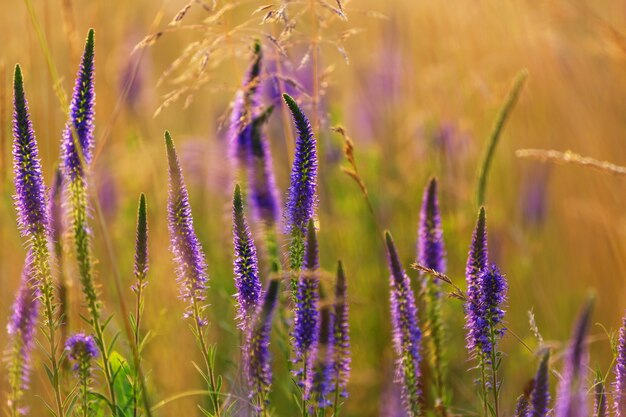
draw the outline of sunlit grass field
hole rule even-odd
[[[207,401],[192,393],[204,384],[191,361],[201,361],[193,336],[183,320],[167,228],[168,167],[163,132],[172,132],[190,194],[196,230],[206,254],[210,279],[208,340],[217,345],[217,369],[228,387],[238,387],[241,338],[235,324],[231,206],[235,177],[228,155],[228,123],[232,101],[249,64],[254,40],[259,39],[268,63],[290,72],[280,84],[298,92],[318,138],[319,178],[317,219],[322,283],[331,286],[338,258],[343,261],[347,275],[352,345],[352,372],[342,416],[379,416],[396,398],[389,306],[389,279],[382,230],[391,230],[408,275],[416,279],[419,273],[409,267],[415,260],[418,219],[423,190],[432,175],[438,178],[449,278],[465,289],[465,263],[478,208],[476,192],[479,167],[498,113],[518,72],[526,68],[528,77],[506,123],[495,154],[486,195],[490,257],[506,275],[509,285],[502,350],[502,415],[511,415],[516,399],[536,371],[538,342],[529,325],[529,310],[552,353],[554,391],[565,345],[577,313],[592,290],[595,294],[595,308],[590,332],[591,368],[611,377],[611,343],[626,305],[626,177],[573,164],[557,164],[516,157],[516,150],[527,148],[556,149],[626,166],[626,4],[614,1],[472,1],[352,0],[343,4],[346,20],[334,12],[335,2],[293,1],[286,10],[297,24],[282,47],[275,42],[284,28],[282,22],[266,19],[270,2],[193,2],[180,22],[170,23],[186,4],[184,0],[148,1],[4,0],[0,22],[0,243],[0,323],[8,323],[26,252],[15,218],[11,147],[12,73],[16,62],[22,66],[46,184],[51,185],[67,115],[58,92],[69,98],[88,28],[96,29],[96,147],[89,182],[90,217],[96,272],[106,315],[114,315],[107,334],[121,333],[115,349],[130,360],[131,352],[125,336],[122,302],[131,309],[137,200],[143,191],[148,202],[150,264],[143,327],[151,332],[142,360],[151,400],[158,416],[200,415],[196,405]],[[472,361],[466,357],[463,301],[445,297],[443,304],[448,375],[453,415],[479,415]],[[268,129],[277,184],[283,198],[288,188],[295,136],[289,112],[278,96]],[[72,332],[88,329],[70,235],[64,241],[62,272],[70,282],[68,323]],[[285,354],[273,343],[274,377],[272,400],[277,416],[297,416]],[[47,413],[40,398],[52,399],[41,350],[35,348],[31,390],[25,395],[33,416]],[[344,139],[335,129],[339,124],[352,140],[359,174],[368,191],[370,207],[357,183],[345,171]],[[194,45],[195,57],[168,71],[189,45]],[[0,390],[2,404],[9,389],[3,366]],[[261,256],[262,279],[267,283],[267,261]],[[0,347],[8,344],[7,332],[0,332]]]

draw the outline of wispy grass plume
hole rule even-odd
[[[485,200],[488,176],[498,142],[505,124],[518,99],[519,95],[528,75],[527,69],[523,69],[516,75],[512,86],[502,106],[499,111],[490,135],[487,142],[487,147],[481,164],[479,169],[477,187],[477,193],[476,195],[478,207],[485,205]]]

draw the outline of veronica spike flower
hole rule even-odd
[[[299,386],[303,392],[303,408],[310,396],[313,379],[313,364],[317,354],[320,320],[318,308],[319,293],[318,256],[318,246],[315,229],[312,221],[310,219],[307,230],[306,253],[304,257],[304,269],[298,280],[295,301],[293,339],[295,357],[294,363],[301,365],[294,370],[294,375]]]
[[[94,146],[95,90],[95,34],[92,28],[88,35],[82,60],[77,75],[72,100],[70,106],[70,116],[63,135],[62,151],[64,164],[64,172],[70,182],[74,181],[79,178],[85,182],[85,170],[91,163]]]
[[[437,191],[437,180],[432,178],[424,192],[419,221],[418,236],[417,262],[438,272],[446,274],[446,266],[445,251]],[[426,296],[426,310],[427,325],[430,330],[429,344],[430,348],[430,360],[435,379],[435,389],[439,406],[444,407],[442,402],[445,395],[443,363],[443,353],[444,335],[441,314],[441,296],[440,283],[429,275],[422,273],[421,277]]]
[[[44,309],[43,326],[46,330],[46,338],[49,342],[49,348],[47,354],[50,360],[50,377],[54,392],[57,417],[65,417],[62,396],[56,333],[58,326],[54,284],[52,277],[50,245],[50,229],[45,189],[35,136],[30,119],[27,102],[25,97],[22,73],[20,66],[16,64],[14,78],[13,155],[14,179],[16,194],[14,198],[18,216],[18,225],[23,236],[27,238],[32,252],[33,278],[40,293]]]
[[[34,275],[31,252],[29,252],[26,259],[19,288],[13,306],[13,312],[7,327],[9,338],[9,360],[8,371],[9,385],[11,390],[8,396],[8,403],[12,417],[26,414],[27,410],[22,403],[23,395],[29,389],[31,366],[31,353],[35,344],[34,336],[35,336],[40,305],[39,292],[33,279]]]
[[[548,414],[550,401],[549,372],[549,363],[550,353],[547,349],[542,356],[539,368],[534,379],[533,389],[531,393],[531,402],[528,417],[546,417]]]
[[[254,118],[249,128],[252,129],[248,179],[250,187],[250,199],[254,217],[262,222],[265,229],[265,237],[271,272],[278,273],[281,268],[281,258],[279,244],[277,240],[275,227],[280,217],[280,200],[274,177],[270,147],[265,136],[264,127],[273,110],[272,105],[260,115]]]
[[[529,407],[529,403],[528,398],[524,393],[517,398],[514,414],[514,417],[527,417]]]
[[[251,133],[249,180],[250,185],[252,206],[256,217],[267,225],[272,226],[277,223],[280,213],[280,202],[273,172],[271,154],[268,142],[264,131],[264,127],[273,110],[272,106],[253,119],[250,125]]]
[[[271,388],[272,376],[271,360],[269,348],[273,314],[277,301],[280,282],[277,278],[270,281],[269,286],[264,296],[263,303],[259,307],[258,313],[255,320],[248,337],[247,346],[247,351],[248,357],[245,362],[250,392],[249,396],[255,407],[256,415],[264,417],[268,415],[267,407]]]
[[[177,268],[178,281],[180,288],[180,297],[187,305],[184,317],[193,319],[192,329],[201,349],[207,368],[207,380],[214,411],[218,417],[221,415],[220,404],[220,395],[214,370],[211,350],[205,339],[205,333],[208,322],[205,311],[208,276],[205,256],[195,231],[193,223],[193,218],[187,190],[174,144],[170,134],[166,130],[165,139],[169,170],[168,222],[171,246],[170,246]]]
[[[256,248],[244,213],[243,200],[239,185],[235,186],[233,201],[233,237],[235,253],[234,268],[235,286],[237,290],[238,312],[237,318],[239,327],[245,332],[249,328],[252,315],[258,308],[261,298],[262,287],[259,276],[257,254]]]
[[[233,105],[231,116],[229,137],[231,144],[231,153],[236,163],[239,170],[244,171],[247,167],[250,150],[252,130],[248,127],[258,112],[260,75],[262,68],[262,53],[261,44],[257,41],[254,45],[253,57],[249,68],[245,75],[242,87],[237,91]]]
[[[593,301],[589,301],[580,314],[572,332],[572,336],[567,349],[564,360],[562,375],[559,385],[557,396],[554,417],[587,417],[589,414],[587,407],[586,396],[587,389],[586,384],[586,377],[588,362],[588,348],[585,340],[590,323],[593,306]]]
[[[486,373],[486,362],[481,345],[485,342],[484,337],[485,333],[480,331],[485,328],[482,316],[482,310],[481,301],[482,295],[479,277],[481,272],[488,266],[488,249],[485,207],[481,207],[473,234],[466,265],[467,300],[465,305],[466,317],[466,344],[470,357],[477,359],[480,372],[480,378],[479,380],[483,406],[483,412],[486,416],[488,407]]]
[[[601,373],[597,372],[594,385],[595,387],[594,410],[594,417],[608,417],[607,397],[604,382]]]
[[[480,319],[480,308],[481,290],[479,280],[479,274],[488,266],[488,257],[487,234],[485,209],[481,207],[479,213],[470,248],[466,268],[467,295],[466,312],[466,326],[467,334],[466,339],[468,351],[474,356],[480,354],[482,341],[481,341],[475,325]]]
[[[95,87],[95,34],[92,28],[88,34],[80,66],[77,73],[73,95],[70,106],[69,119],[64,131],[61,149],[63,164],[63,174],[66,181],[70,206],[70,215],[77,261],[79,268],[79,278],[89,313],[96,343],[102,355],[103,370],[108,388],[111,408],[115,416],[119,413],[116,404],[113,373],[109,359],[109,349],[104,337],[105,326],[102,321],[101,314],[102,307],[94,277],[90,229],[88,222],[87,187],[87,172],[91,162],[94,145]]]
[[[331,305],[326,302],[323,288],[320,284],[319,288],[320,300],[320,310],[319,314],[320,320],[317,359],[315,365],[312,391],[315,403],[314,405],[320,410],[333,405],[331,398],[331,394],[333,389],[334,363],[333,365],[335,344],[334,337],[334,316],[331,312]]]
[[[401,264],[394,242],[390,233],[385,231],[385,238],[390,274],[390,285],[391,289],[390,302],[394,345],[397,357],[396,368],[396,375],[402,389],[403,406],[409,417],[421,416],[421,391],[419,385],[420,378],[421,346],[421,339],[422,335],[418,322],[417,309],[409,278]]]
[[[348,394],[346,388],[350,375],[351,355],[350,351],[349,314],[349,308],[347,300],[347,284],[343,264],[340,260],[338,263],[335,288],[335,301],[333,307],[333,323],[334,329],[333,340],[334,344],[333,351],[334,355],[333,362],[334,370],[333,368],[334,394],[335,394],[333,406],[335,415],[339,415],[339,397],[347,398]]]
[[[292,167],[290,185],[287,199],[285,216],[287,220],[287,230],[291,238],[289,247],[290,267],[293,271],[299,271],[302,265],[304,256],[304,238],[308,221],[313,218],[317,201],[316,191],[317,183],[317,170],[318,166],[317,157],[316,142],[310,122],[298,106],[294,99],[285,93],[284,99],[292,114],[298,134],[295,146],[295,155]],[[292,290],[295,283],[292,279]]]
[[[615,381],[613,386],[614,390],[614,399],[615,417],[626,417],[626,314],[622,320],[622,327],[620,328],[614,372],[615,374]]]
[[[93,337],[82,333],[78,333],[70,337],[67,341],[65,347],[68,357],[74,364],[73,370],[75,371],[79,383],[80,393],[80,398],[81,402],[80,406],[81,416],[86,417],[93,415],[94,411],[91,406],[91,390],[93,361],[98,355],[98,348]]]

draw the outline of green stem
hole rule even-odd
[[[52,279],[48,241],[45,231],[42,230],[34,234],[32,242],[36,275],[36,281],[41,292],[44,308],[44,325],[47,331],[46,337],[49,343],[49,350],[48,355],[51,363],[50,370],[51,381],[54,392],[56,411],[57,417],[64,417],[65,415],[61,391],[61,384],[59,360],[57,356],[56,325],[56,320],[54,298],[54,285]]]
[[[497,376],[498,366],[497,360],[498,356],[496,349],[497,335],[494,326],[490,324],[490,341],[492,346],[491,353],[491,361],[492,381],[491,381],[493,396],[495,417],[499,417],[499,393]]]
[[[134,348],[138,351],[134,355],[135,362],[133,380],[133,417],[137,417],[138,414],[139,402],[140,377],[139,373],[141,358],[139,351],[140,335],[140,329],[141,317],[143,309],[143,281],[146,276],[138,276],[136,286],[137,289],[136,294],[136,303],[134,337]]]
[[[84,179],[78,178],[70,182],[69,188],[73,211],[73,227],[77,258],[80,274],[80,279],[82,286],[91,320],[91,324],[95,334],[95,338],[102,355],[103,367],[105,378],[108,388],[111,408],[114,416],[118,415],[114,384],[108,349],[104,336],[104,329],[102,324],[100,315],[101,304],[99,301],[93,277],[89,234],[87,230],[87,205]]]
[[[480,362],[481,384],[481,391],[483,406],[483,416],[488,417],[488,402],[487,391],[486,374],[484,356],[480,351],[480,357],[481,355]]]
[[[210,392],[210,396],[216,417],[221,417],[220,401],[219,394],[216,389],[216,381],[212,358],[207,345],[205,341],[204,328],[201,324],[202,318],[198,301],[194,294],[192,303],[193,313],[193,317],[196,335],[199,343],[207,371],[208,381],[208,387]]]

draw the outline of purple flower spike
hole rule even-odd
[[[514,417],[527,417],[527,415],[529,407],[528,397],[525,395],[520,395],[517,400],[514,415]]]
[[[180,298],[187,303],[187,309],[184,316],[186,318],[193,316],[196,309],[199,314],[204,306],[200,305],[205,299],[208,278],[206,262],[201,246],[194,229],[193,220],[187,189],[185,185],[175,148],[169,132],[165,131],[165,137],[169,168],[168,221],[171,245],[170,245],[177,267],[178,280],[180,287]],[[200,315],[195,318],[200,326],[204,326],[208,324],[207,320]]]
[[[18,216],[18,224],[23,236],[32,236],[39,233],[49,233],[49,220],[46,201],[46,194],[36,140],[29,114],[27,101],[25,97],[22,74],[20,66],[16,64],[14,78],[14,106],[13,129],[14,143],[13,141],[14,175],[16,194],[14,198]]]
[[[617,353],[616,362],[614,370],[615,376],[614,388],[615,414],[616,417],[626,417],[626,314],[622,320],[622,326],[619,333],[619,339],[617,349]]]
[[[250,150],[252,130],[250,127],[252,121],[257,115],[259,103],[258,90],[262,65],[262,51],[260,43],[256,42],[254,46],[254,52],[252,61],[243,81],[241,89],[237,91],[235,98],[231,115],[229,136],[231,143],[231,149],[232,156],[237,163],[240,169],[244,169],[247,165]]]
[[[62,148],[65,175],[72,181],[84,177],[85,167],[90,165],[94,147],[95,87],[95,67],[94,63],[95,49],[94,32],[92,28],[88,34],[83,56],[77,75],[74,91],[70,107],[70,118],[64,130]]]
[[[31,362],[31,353],[35,344],[34,338],[36,331],[40,304],[39,293],[33,280],[34,274],[32,263],[32,254],[29,250],[25,263],[19,288],[13,306],[13,312],[7,326],[7,330],[10,340],[9,382],[11,387],[11,402],[19,403],[22,393],[28,389],[30,380]]]
[[[594,417],[608,417],[607,394],[605,388],[604,382],[601,375],[598,371],[595,382]]]
[[[390,275],[390,285],[391,289],[390,304],[391,308],[394,345],[397,357],[396,368],[396,374],[402,389],[403,404],[406,412],[411,417],[421,416],[421,391],[419,387],[421,353],[421,331],[419,327],[416,306],[413,292],[410,285],[410,281],[402,266],[390,232],[385,232],[385,237]]]
[[[477,328],[481,320],[481,308],[480,304],[482,295],[479,280],[479,273],[486,268],[488,263],[488,255],[487,236],[485,208],[481,207],[479,213],[475,229],[473,235],[466,267],[467,297],[467,302],[465,307],[466,313],[466,346],[471,355],[479,354],[480,346],[482,341],[478,339],[480,332]]]
[[[500,272],[495,264],[481,272],[478,278],[481,291],[481,296],[477,311],[480,313],[470,325],[472,333],[476,342],[475,348],[480,349],[485,358],[489,361],[488,357],[496,347],[497,339],[502,336],[505,330],[501,326],[504,315],[503,304],[506,300],[507,283],[504,276]]]
[[[298,378],[298,382],[304,390],[305,397],[309,398],[313,376],[312,368],[317,352],[320,321],[319,312],[317,307],[319,296],[318,255],[318,244],[312,219],[308,224],[305,262],[305,269],[301,274],[297,284],[293,337],[294,339],[295,363],[301,363],[302,367],[294,370],[294,375]]]
[[[333,366],[334,364],[334,378],[335,388],[342,397],[348,397],[346,389],[350,375],[351,355],[350,351],[351,347],[350,343],[349,324],[349,308],[347,300],[347,285],[342,261],[338,262],[336,283],[335,288],[335,302],[333,308],[333,320],[334,330],[333,341],[335,345],[333,349],[334,353]]]
[[[321,409],[332,406],[331,395],[333,391],[334,369],[334,349],[335,345],[334,336],[334,316],[331,312],[331,306],[324,303],[324,295],[321,285],[319,291],[321,300],[320,315],[317,361],[315,367],[313,385],[313,397],[318,408]]]
[[[317,158],[316,141],[309,121],[298,106],[294,99],[285,94],[284,99],[292,114],[298,134],[296,141],[296,147],[286,208],[287,223],[288,231],[293,234],[299,232],[303,235],[306,231],[306,227],[309,219],[313,218],[317,201],[316,192],[318,163]]]
[[[270,107],[259,116],[254,118],[250,127],[252,129],[251,138],[251,148],[249,166],[249,179],[252,205],[256,219],[263,221],[268,226],[272,226],[278,221],[280,214],[280,198],[276,187],[272,164],[271,152],[264,133],[264,126],[274,107]]]
[[[531,393],[531,400],[530,411],[527,417],[546,417],[548,414],[550,402],[549,371],[549,362],[550,354],[548,350],[546,350],[542,357],[539,368],[534,379],[533,389]]]
[[[271,357],[269,348],[273,314],[277,301],[280,281],[276,279],[270,281],[269,285],[264,297],[263,303],[259,308],[257,317],[251,331],[248,336],[247,347],[247,353],[248,357],[245,362],[248,381],[250,388],[249,396],[260,415],[267,405],[272,379]]]
[[[432,177],[424,193],[420,215],[418,235],[419,239],[418,246],[418,262],[421,264],[444,274],[446,273],[446,266],[445,251],[439,206],[437,194],[437,180]]]
[[[591,319],[591,315],[593,307],[593,302],[589,301],[582,311],[574,327],[571,339],[564,360],[562,375],[559,385],[555,409],[555,417],[587,417],[589,414],[587,407],[586,394],[587,390],[586,383],[586,374],[589,360],[588,355],[588,348],[585,340]]]
[[[249,328],[250,320],[252,315],[257,309],[260,302],[262,288],[259,276],[257,254],[256,248],[249,229],[244,213],[243,201],[239,185],[236,185],[234,193],[233,204],[233,237],[235,253],[234,268],[235,285],[237,290],[238,312],[239,328],[245,331]]]

